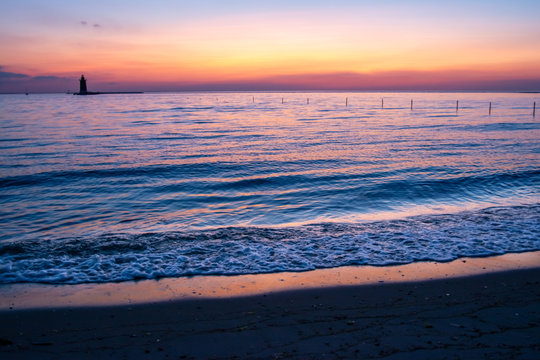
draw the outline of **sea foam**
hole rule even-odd
[[[60,284],[121,281],[199,275],[221,275],[254,274],[287,271],[301,271],[349,265],[384,265],[403,264],[418,261],[448,261],[461,257],[485,256],[514,252],[540,250],[540,205],[510,207],[496,207],[482,210],[446,215],[417,216],[398,220],[369,222],[356,224],[344,223],[329,223],[280,228],[234,227],[197,231],[132,234],[107,234],[97,237],[29,241],[0,245],[0,283],[32,282]]]

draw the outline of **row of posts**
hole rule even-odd
[[[532,113],[533,117],[535,117],[536,109],[536,102],[534,102],[533,105],[533,109]],[[489,102],[488,114],[491,115],[492,111],[492,102]],[[456,100],[456,112],[460,111],[459,110],[459,100]],[[381,108],[384,109],[384,98],[381,98]],[[410,105],[410,109],[413,110],[413,101],[411,98]],[[347,108],[348,104],[348,97],[346,97],[345,100],[345,105]],[[305,103],[309,104],[311,98],[307,98]],[[284,99],[282,96],[281,101],[281,103],[284,104]],[[255,97],[252,97],[252,101],[254,104],[255,100]]]

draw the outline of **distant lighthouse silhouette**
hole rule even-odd
[[[80,85],[79,90],[79,94],[81,95],[86,94],[88,93],[88,89],[86,87],[86,78],[85,80],[84,75],[81,75],[81,79],[79,81]]]
[[[97,95],[102,93],[96,92],[89,92],[87,88],[87,84],[86,79],[83,74],[81,77],[79,80],[80,84],[80,89],[78,93],[74,93],[74,95]]]
[[[85,75],[81,75],[80,82],[80,89],[79,94],[86,94],[87,92],[87,87],[86,80],[84,76]]]
[[[89,95],[110,94],[138,94],[143,93],[139,91],[127,92],[94,92],[88,91],[87,85],[87,81],[83,74],[81,77],[79,80],[80,84],[80,88],[79,92],[73,93],[75,95]]]

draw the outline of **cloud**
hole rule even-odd
[[[212,82],[185,82],[162,84],[163,89],[158,89],[160,85],[156,86],[153,90],[193,90],[262,91],[297,90],[301,91],[320,90],[378,91],[382,90],[401,91],[435,91],[439,90],[448,91],[536,91],[540,90],[540,77],[528,78],[511,74],[503,74],[495,72],[486,72],[459,70],[449,70],[445,71],[396,71],[372,73],[336,73],[278,75],[234,81]]]
[[[104,91],[134,90],[141,91],[212,90],[241,91],[268,90],[276,91],[300,90],[362,90],[367,91],[390,90],[397,91],[424,90],[435,90],[454,91],[463,90],[476,91],[480,90],[503,91],[540,91],[540,76],[521,76],[517,74],[492,71],[452,70],[443,71],[398,71],[371,73],[356,73],[352,72],[330,73],[313,73],[264,76],[248,79],[240,79],[228,81],[214,81],[210,82],[200,81],[179,81],[155,82],[149,79],[132,82],[126,79],[110,81],[102,81],[96,80],[90,84],[92,89]],[[51,75],[46,74],[34,76],[22,73],[2,71],[6,68],[0,67],[0,92],[22,92],[27,90],[31,92],[48,92],[74,90],[78,88],[78,75],[69,76],[69,74]],[[101,74],[100,79],[110,79],[114,77]]]
[[[3,67],[4,66],[0,66],[0,81],[3,80],[20,79],[24,79],[29,78],[29,76],[25,74],[18,73],[8,72],[1,71]]]
[[[510,91],[540,89],[540,78],[528,78],[517,76],[513,74],[504,74],[499,72],[458,70],[444,70],[442,71],[391,71],[372,73],[333,73],[311,74],[280,75],[264,77],[233,84],[228,84],[240,89],[254,88],[262,90],[273,90],[277,89],[290,90],[365,90],[369,91],[388,90],[404,91],[415,90],[468,90],[472,91],[485,90]]]
[[[86,20],[82,20],[78,23],[81,23],[79,24],[85,27],[89,25],[89,24]],[[94,28],[101,28],[102,26],[101,24],[97,23],[93,23],[92,26]]]
[[[36,76],[32,77],[32,80],[41,81],[49,81],[66,80],[71,80],[71,79],[64,77],[55,76],[49,75],[46,75],[42,76]]]
[[[64,91],[72,86],[75,87],[76,83],[76,78],[51,75],[41,75],[33,76],[26,74],[2,71],[3,66],[0,66],[0,93],[21,92],[27,91],[36,92]]]

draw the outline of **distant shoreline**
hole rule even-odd
[[[145,92],[139,91],[131,91],[127,92],[127,91],[125,92],[96,92],[78,93],[73,93],[73,95],[84,96],[96,95],[109,94],[141,94]]]
[[[312,90],[167,90],[145,91],[138,91],[96,92],[96,94],[149,94],[172,93],[450,93],[465,93],[480,94],[484,93],[507,94],[540,94],[540,91],[526,91],[490,90],[321,90],[314,89]],[[74,92],[29,92],[29,95],[38,94],[66,94],[70,95],[77,94]],[[25,95],[25,92],[0,92],[0,95]]]

